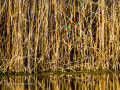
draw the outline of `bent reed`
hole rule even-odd
[[[120,0],[0,0],[0,72],[7,72],[9,73],[14,72],[18,72],[35,73],[43,71],[71,71],[92,70],[94,71],[99,70],[114,70],[116,71],[120,69]],[[69,34],[64,30],[64,26],[67,26],[70,30]]]

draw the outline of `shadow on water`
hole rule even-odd
[[[78,74],[74,73],[64,74],[56,74],[51,73],[43,75],[36,74],[38,75],[33,75],[17,76],[0,76],[0,90],[120,90],[120,74],[111,73],[105,74],[96,74],[84,73]]]

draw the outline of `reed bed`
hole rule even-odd
[[[115,70],[115,71],[120,69],[120,0],[0,0],[0,72],[7,73],[16,72],[22,72],[35,73],[43,71],[70,71],[93,70]],[[69,27],[71,33],[68,33],[64,30],[64,26]]]

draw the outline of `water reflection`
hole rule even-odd
[[[25,76],[1,76],[0,79],[0,90],[120,90],[120,74],[110,74],[94,75],[85,74],[77,75],[67,75],[61,74],[63,75],[56,75],[40,76],[31,76],[33,75]]]

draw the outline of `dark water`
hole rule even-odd
[[[96,73],[96,75],[88,74],[84,73],[86,74],[68,74],[70,75],[65,74],[57,75],[53,75],[51,74],[42,76],[36,75],[32,76],[34,75],[22,76],[0,76],[0,90],[120,90],[120,74],[101,74],[97,75]]]

